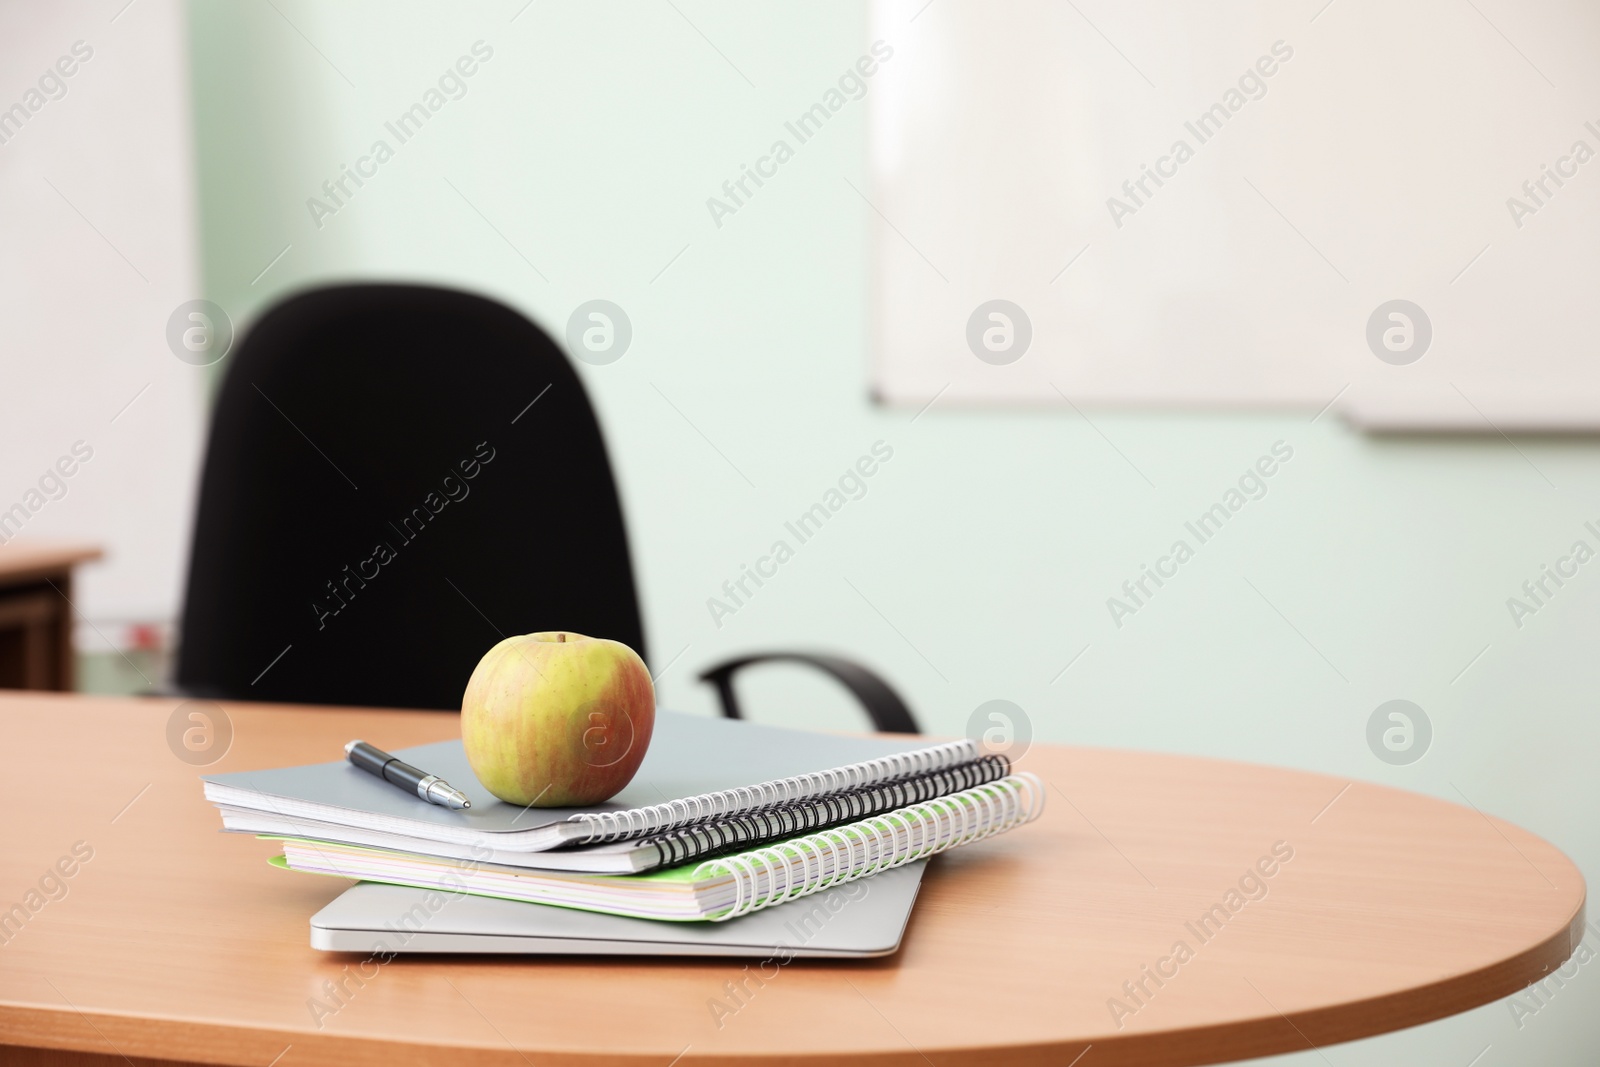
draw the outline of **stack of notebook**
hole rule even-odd
[[[982,754],[973,740],[942,743],[832,736],[661,712],[644,762],[631,784],[611,802],[586,809],[527,809],[498,801],[476,782],[458,742],[445,742],[396,753],[466,792],[473,806],[462,812],[428,805],[341,760],[308,766],[207,777],[205,796],[220,808],[225,829],[282,839],[283,855],[274,862],[291,870],[358,879],[365,884],[350,891],[392,910],[426,894],[494,898],[454,911],[455,939],[407,938],[410,950],[456,951],[488,943],[499,930],[535,926],[561,934],[563,926],[591,933],[612,916],[631,920],[621,941],[653,940],[712,946],[727,939],[662,932],[668,926],[738,919],[899,868],[1030,821],[1043,809],[1043,790],[1033,775],[1012,774],[1004,757]],[[868,909],[903,927],[917,884],[909,872],[883,884],[896,887]],[[362,927],[354,902],[342,899],[318,917],[346,932]],[[363,939],[327,935],[312,940],[329,948],[352,948]],[[600,914],[585,920],[559,908]]]

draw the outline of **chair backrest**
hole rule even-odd
[[[505,636],[560,628],[623,641],[644,655],[642,626],[620,504],[595,415],[567,357],[539,327],[504,305],[466,293],[406,285],[354,285],[315,290],[291,297],[264,315],[238,344],[217,398],[200,489],[175,680],[181,691],[215,698],[455,709],[480,655]]]

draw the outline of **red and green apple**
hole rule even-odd
[[[651,739],[656,708],[651,677],[642,659],[626,644],[563,630],[517,636],[501,641],[485,654],[472,674],[463,697],[461,722],[464,751],[477,778],[493,795],[506,802],[535,807],[569,807],[601,803],[622,790],[636,773]]]

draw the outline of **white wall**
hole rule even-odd
[[[604,419],[634,538],[652,655],[666,703],[709,712],[712,696],[693,676],[720,657],[757,648],[818,647],[852,652],[887,673],[931,731],[959,732],[980,702],[1003,697],[1023,706],[1041,740],[1193,752],[1310,768],[1471,801],[1551,838],[1591,872],[1600,871],[1593,641],[1600,575],[1593,563],[1517,629],[1505,601],[1600,517],[1600,456],[1590,440],[1390,440],[1362,438],[1326,416],[1132,414],[880,408],[868,401],[868,242],[874,215],[847,183],[866,188],[864,111],[844,111],[719,229],[705,203],[868,47],[864,12],[846,2],[747,9],[693,2],[600,5],[507,2],[453,7],[277,2],[276,6],[200,3],[191,8],[207,291],[241,319],[296,286],[352,277],[427,278],[492,293],[560,333],[572,308],[594,297],[618,302],[634,322],[633,348],[615,364],[580,368]],[[1600,1038],[1600,979],[1585,973],[1519,1031],[1504,1002],[1422,1029],[1325,1052],[1335,1065],[1411,1062],[1500,1064],[1584,1064]],[[1279,439],[1295,453],[1255,500],[1120,629],[1105,603]],[[878,439],[895,449],[860,500],[851,502],[736,614],[715,626],[706,603]],[[316,228],[305,203],[480,38],[495,56],[343,209]],[[862,721],[823,683],[777,669],[747,687],[750,708],[765,720],[845,727]],[[1368,751],[1364,725],[1377,704],[1398,696],[1418,702],[1434,722],[1433,747],[1419,763],[1392,768]],[[1324,15],[1390,33],[1377,0],[1341,0]],[[1530,9],[1475,0],[1512,37]],[[904,33],[907,50],[942,6],[937,0]],[[1573,333],[1582,336],[1592,312],[1571,308]]]
[[[17,536],[93,541],[106,548],[107,561],[85,567],[74,605],[92,623],[79,637],[90,650],[121,639],[120,621],[171,620],[177,609],[203,418],[204,370],[176,359],[166,342],[167,317],[181,303],[199,296],[184,8],[172,0],[146,0],[134,6],[78,3],[0,4],[0,109],[23,106],[0,132],[0,323],[4,323],[0,401],[0,511],[19,503],[30,511]],[[38,480],[77,443],[90,458],[62,483]]]

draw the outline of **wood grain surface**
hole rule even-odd
[[[9,586],[55,578],[70,571],[73,566],[102,558],[104,552],[97,546],[85,543],[18,540],[0,545],[0,586]]]
[[[290,1067],[402,1064],[692,1064],[696,1063],[1063,1064],[1201,1064],[1327,1045],[1437,1019],[1509,994],[1566,960],[1582,935],[1585,889],[1579,870],[1549,842],[1473,809],[1358,781],[1198,758],[1035,745],[1021,763],[1050,783],[1048,809],[1038,822],[933,861],[900,953],[879,961],[663,961],[586,958],[401,957],[385,964],[310,949],[307,920],[345,884],[270,868],[271,843],[222,832],[199,775],[337,758],[343,741],[360,736],[391,750],[455,735],[456,717],[441,713],[227,705],[228,751],[208,767],[182,761],[168,742],[176,702],[20,694],[0,696],[7,813],[0,865],[0,1042],[8,1064],[206,1063]]]

